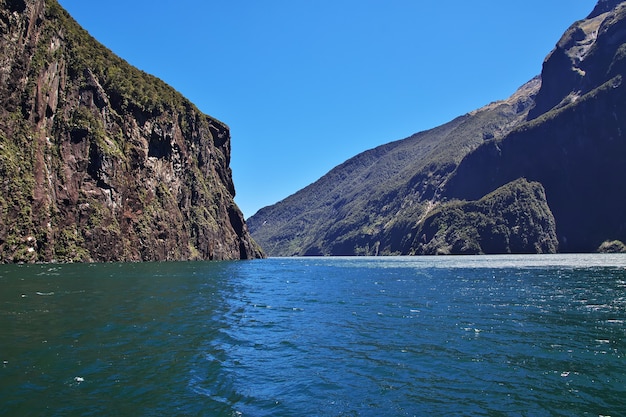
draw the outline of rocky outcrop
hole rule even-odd
[[[623,0],[599,0],[597,4],[591,14],[586,19],[591,19],[596,17],[601,14],[609,12],[618,6]]]
[[[412,254],[429,255],[451,254],[554,253],[558,250],[558,243],[555,220],[547,203],[543,187],[537,182],[531,183],[524,179],[519,179],[504,186],[476,201],[459,201],[443,204],[427,216],[419,225],[412,241],[408,242]]]
[[[565,33],[544,62],[541,76],[542,80],[542,87],[535,99],[536,103],[529,113],[529,120],[537,118],[551,110],[567,106],[623,71],[623,57],[615,54],[624,55],[620,48],[625,37],[623,20],[624,4],[618,1],[601,1],[589,18],[574,23]]]
[[[263,255],[250,236],[242,215],[233,200],[235,192],[230,169],[230,134],[226,125],[204,114],[165,83],[131,66],[91,38],[54,0],[6,0],[0,4],[0,173],[0,260],[5,262],[26,261],[118,261],[255,258]]]

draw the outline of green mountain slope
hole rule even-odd
[[[332,170],[318,181],[275,205],[262,209],[247,221],[256,240],[270,256],[381,254],[403,253],[398,243],[406,231],[438,203],[441,186],[465,155],[487,140],[501,137],[525,119],[539,85],[538,79],[533,79],[508,100],[494,103],[434,129],[416,134],[406,139],[386,144],[358,155]]]
[[[625,52],[624,3],[612,0],[601,0],[588,18],[575,23],[564,35],[545,62],[540,79],[534,79],[506,101],[494,103],[437,128],[360,154],[334,169],[315,183],[273,206],[264,208],[249,219],[249,227],[254,237],[271,256],[450,253],[497,253],[575,251],[594,251],[606,240],[624,240],[626,231],[624,219],[626,192],[620,180],[626,157],[622,132],[626,132],[622,85]],[[524,244],[512,244],[522,230]]]
[[[0,262],[70,261],[115,261],[249,258],[263,255],[250,236],[241,213],[233,201],[235,191],[230,170],[230,134],[226,125],[202,113],[191,103],[162,81],[131,66],[93,39],[53,0],[0,0]]]

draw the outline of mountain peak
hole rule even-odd
[[[615,8],[624,1],[620,0],[599,0],[597,4],[591,13],[587,18],[588,19],[594,18],[601,14],[608,12]]]

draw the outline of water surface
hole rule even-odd
[[[1,266],[0,276],[0,416],[128,415],[263,416],[448,416],[626,416],[626,255],[552,255],[528,256],[357,258],[286,258],[236,262]]]

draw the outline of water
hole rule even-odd
[[[626,256],[622,255],[386,258],[313,258],[273,259],[242,262],[0,266],[0,416],[154,416],[597,416],[626,416]]]

